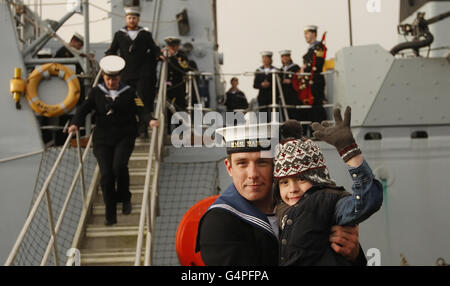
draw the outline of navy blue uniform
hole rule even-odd
[[[290,73],[296,73],[300,71],[300,67],[294,63],[282,67],[281,70],[283,72],[288,72],[286,73],[281,73],[280,76],[285,103],[288,105],[300,105],[302,104],[298,97],[297,91],[293,88],[292,82],[287,84],[283,83],[284,79],[288,79],[292,80],[293,76],[294,75]],[[291,108],[287,109],[289,117],[289,119],[301,120],[299,110]]]
[[[153,106],[156,90],[156,66],[160,53],[160,49],[155,43],[150,32],[141,27],[138,27],[136,39],[131,39],[126,28],[126,27],[116,32],[110,47],[105,53],[107,55],[119,55],[125,60],[126,64],[124,69],[121,74],[121,80],[125,83],[136,89],[139,95],[143,100],[148,111],[153,112]]]
[[[101,177],[100,182],[106,207],[106,220],[114,220],[116,216],[116,202],[126,202],[130,201],[128,162],[134,147],[138,127],[137,125],[136,114],[139,118],[139,123],[147,125],[150,118],[144,109],[144,105],[134,89],[126,85],[119,86],[118,96],[113,100],[108,89],[100,83],[96,88],[92,89],[86,100],[77,111],[74,117],[72,124],[80,126],[82,121],[89,112],[95,111],[96,119],[96,127],[93,135],[94,153],[97,159],[99,165]]]
[[[260,66],[256,71],[253,87],[259,90],[257,98],[258,104],[260,106],[264,106],[272,104],[272,73],[269,71],[275,70],[279,70],[273,66],[265,70],[264,66]],[[264,108],[259,110],[260,112],[270,112],[272,108]],[[263,87],[262,84],[265,80],[270,83],[268,87]],[[278,102],[278,96],[276,96],[277,104]],[[268,118],[270,118],[270,113],[269,113]]]
[[[227,107],[227,112],[231,112],[236,109],[247,109],[248,107],[248,102],[245,95],[242,91],[238,90],[237,91],[233,91],[230,89],[226,94],[225,106]]]

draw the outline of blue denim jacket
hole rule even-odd
[[[336,224],[341,225],[353,225],[358,224],[368,218],[374,213],[380,209],[383,199],[383,189],[381,184],[374,176],[371,169],[365,160],[359,167],[349,167],[349,172],[353,182],[352,191],[353,189],[353,195],[344,197],[339,200],[336,205],[335,214]]]

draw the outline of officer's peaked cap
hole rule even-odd
[[[170,37],[166,37],[164,40],[167,44],[168,45],[172,46],[175,45],[179,45],[181,43],[181,39],[177,37],[173,36],[168,36]]]

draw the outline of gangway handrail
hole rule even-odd
[[[88,144],[82,157],[81,154],[79,131],[74,132],[70,132],[60,152],[35,201],[31,209],[23,227],[5,263],[5,266],[9,266],[13,264],[18,252],[27,232],[29,229],[33,220],[36,215],[39,206],[45,195],[46,199],[47,210],[49,225],[49,230],[51,234],[46,251],[41,262],[41,266],[45,264],[52,248],[53,250],[55,265],[59,266],[57,244],[57,239],[58,233],[66,212],[68,204],[70,201],[72,193],[78,179],[80,178],[82,186],[81,190],[82,192],[83,204],[84,206],[84,197],[85,189],[84,178],[79,177],[84,177],[83,170],[83,162],[86,157],[92,142],[92,133],[90,136]],[[55,227],[52,208],[51,207],[50,194],[48,188],[53,177],[74,134],[76,135],[77,145],[77,149],[79,157],[79,166],[73,179],[72,184],[66,197],[66,199]]]
[[[135,266],[141,265],[144,232],[146,237],[145,255],[144,262],[146,266],[151,264],[152,246],[152,237],[154,228],[156,211],[156,203],[159,167],[161,157],[161,153],[163,145],[165,118],[165,110],[167,87],[166,83],[168,66],[167,61],[163,61],[160,76],[160,80],[157,103],[154,114],[160,125],[161,128],[153,127],[150,142],[147,167],[139,223],[139,228],[136,249],[135,262]],[[151,169],[154,168],[154,172],[152,180],[152,186],[150,189]]]

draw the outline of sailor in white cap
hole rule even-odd
[[[84,37],[78,33],[74,33],[68,45],[76,50],[82,51],[81,50],[84,44]],[[56,52],[55,57],[62,58],[73,57],[73,54],[67,49],[63,46]]]
[[[143,27],[139,26],[140,14],[140,7],[125,7],[125,19],[126,25],[114,34],[114,37],[110,47],[105,53],[107,55],[119,55],[124,58],[126,65],[122,73],[122,81],[137,90],[145,105],[148,112],[153,112],[154,100],[156,92],[156,67],[161,53],[160,49],[155,43],[151,33]],[[146,128],[140,131],[142,136],[147,137],[148,133]]]
[[[233,183],[227,188],[211,206],[201,219],[198,229],[196,251],[200,251],[203,262],[208,266],[270,265],[274,266],[278,264],[278,225],[274,216],[272,186],[273,158],[270,150],[272,139],[275,148],[278,139],[278,124],[252,124],[227,127],[216,130],[216,134],[223,137],[226,143],[228,156],[224,162],[228,173],[232,178]]]
[[[309,105],[313,105],[313,108],[306,111],[305,117],[303,120],[315,122],[321,122],[326,119],[326,113],[322,105],[326,103],[324,90],[325,86],[325,80],[323,75],[321,74],[325,60],[325,54],[326,48],[322,41],[317,41],[317,34],[318,28],[314,25],[305,26],[304,33],[305,39],[309,46],[308,50],[303,57],[303,64],[301,68],[301,73],[311,73],[310,75],[300,78],[300,86],[303,86],[303,103]],[[311,131],[308,126],[307,132]]]
[[[72,39],[76,39],[81,43],[81,47],[78,49],[81,49],[82,45],[83,47],[84,41],[84,37],[80,34],[77,32],[75,32],[72,38]]]
[[[80,56],[84,56],[84,54],[81,54],[84,43],[84,39],[83,36],[76,32],[75,32],[71,38],[70,42],[68,44],[72,49],[79,53]],[[56,52],[54,58],[74,58],[74,54],[70,49],[65,46],[61,46]],[[65,126],[66,122],[70,120],[73,116],[73,113],[69,114],[64,114],[56,118],[58,126]],[[81,105],[84,101],[86,96],[86,90],[82,84],[80,91],[80,96],[78,101],[77,106]],[[57,134],[55,141],[55,145],[63,145],[65,140],[65,136],[58,136],[61,134]],[[83,73],[83,69],[80,63],[75,63],[75,72],[78,76]],[[80,84],[84,83],[83,77],[78,77]]]
[[[121,73],[125,66],[125,61],[119,56],[110,55],[101,59],[99,64],[103,72],[103,82],[91,90],[86,100],[77,110],[68,131],[76,132],[88,113],[95,110],[96,126],[93,136],[94,151],[100,170],[101,178],[100,182],[106,207],[105,218],[105,225],[112,225],[117,222],[116,211],[116,202],[123,202],[122,212],[127,215],[131,213],[131,194],[129,190],[129,182],[128,161],[133,150],[138,129],[137,115],[139,119],[139,124],[143,125],[158,126],[158,121],[149,119],[149,114],[145,111],[143,102],[133,88],[121,82]]]
[[[256,71],[254,79],[253,88],[260,90],[257,97],[258,105],[261,106],[266,106],[272,104],[272,72],[278,69],[272,65],[272,57],[273,53],[270,51],[262,51],[261,53],[262,61],[263,65],[259,67]],[[259,110],[261,112],[267,112],[267,118],[271,119],[270,110],[271,110],[268,106]],[[278,94],[277,96],[277,102],[278,100]]]
[[[78,33],[74,33],[69,43],[69,46],[77,51],[81,51],[82,48],[84,44],[84,37]],[[70,58],[74,57],[73,53],[68,49],[64,46],[62,46],[62,47],[58,49],[55,55],[56,58]],[[80,65],[78,63],[76,66],[76,73],[79,74],[83,71]]]
[[[281,71],[280,77],[282,84],[283,93],[286,105],[300,105],[302,104],[298,97],[297,91],[294,88],[293,83],[293,79],[296,73],[300,72],[300,67],[295,63],[293,61],[291,55],[291,50],[282,50],[278,52],[280,53],[282,66],[280,69]],[[294,108],[288,108],[287,111],[290,119],[301,120],[300,114],[302,110]]]

